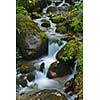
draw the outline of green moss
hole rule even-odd
[[[53,12],[51,13],[53,13],[57,11],[57,8],[55,7],[50,7],[47,9],[47,13]]]
[[[23,7],[16,7],[16,14],[20,14],[19,13],[21,14],[28,15],[28,14],[27,10]]]
[[[56,32],[63,34],[67,31],[66,27],[61,25],[60,25],[58,26],[57,27]]]
[[[16,19],[16,25],[19,30],[21,30],[21,33],[24,33],[25,36],[29,35],[27,36],[32,35],[35,33],[40,32],[40,30],[37,24],[30,19],[32,18],[30,18],[26,15],[21,14],[17,14]]]
[[[51,17],[52,22],[57,23],[63,22],[65,19],[65,17],[61,15],[57,16],[55,16]]]
[[[65,61],[65,62],[74,58],[75,58],[79,49],[78,44],[76,40],[71,40],[67,43],[66,44],[62,50],[57,54],[58,59]]]
[[[31,17],[32,19],[41,18],[41,15],[40,14],[36,12],[32,12]]]
[[[79,49],[79,51],[77,55],[78,67],[77,67],[79,71],[83,71],[83,44],[80,44]]]

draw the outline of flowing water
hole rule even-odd
[[[42,89],[57,89],[63,92],[64,86],[65,81],[74,78],[75,72],[76,74],[76,69],[77,63],[76,63],[71,75],[60,78],[53,80],[55,79],[49,79],[47,76],[48,69],[53,62],[57,61],[56,56],[57,52],[66,44],[66,41],[62,41],[61,38],[65,36],[61,35],[60,34],[55,32],[56,28],[56,24],[52,23],[48,16],[43,15],[43,17],[35,20],[33,21],[39,24],[37,25],[39,26],[41,30],[45,31],[46,34],[49,40],[48,45],[48,55],[41,58],[36,61],[34,65],[37,65],[35,66],[39,65],[39,66],[43,63],[45,63],[45,67],[43,71],[44,72],[42,72],[38,70],[36,70],[35,80],[34,80],[30,82],[27,79],[28,84],[26,88],[25,86],[24,88],[20,86],[19,89],[18,95],[19,94],[25,92],[33,91],[35,92]],[[44,19],[45,19],[49,21],[51,26],[49,28],[45,28],[41,26],[43,18]],[[43,9],[43,13],[46,13],[47,8],[53,6],[55,6],[55,3],[53,2],[52,1],[51,5],[50,5]],[[68,100],[74,100],[75,96],[69,96],[69,94],[65,95],[67,96]],[[58,5],[61,6],[64,4],[65,4],[65,0],[63,0],[61,4]],[[61,45],[59,45],[57,41],[60,41],[61,43]],[[19,77],[21,74],[20,73],[16,76]]]

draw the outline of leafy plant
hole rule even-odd
[[[80,44],[79,49],[79,51],[77,55],[78,68],[79,71],[83,71],[83,44]]]
[[[19,13],[22,14],[26,14],[24,15],[28,14],[27,10],[23,7],[17,7],[16,9],[16,13],[19,14]]]

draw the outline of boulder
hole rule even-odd
[[[44,27],[50,27],[51,26],[49,21],[47,20],[42,20],[42,22],[41,26]]]
[[[44,32],[42,32],[36,23],[32,21],[30,17],[26,15],[18,14],[17,13],[16,20],[16,24],[17,30],[16,32],[17,36],[16,34],[17,44],[18,48],[20,48],[21,53],[24,59],[30,60],[35,59],[42,55],[46,54],[48,50],[47,51],[48,47],[48,40]]]
[[[28,81],[30,82],[35,79],[35,74],[37,73],[33,72],[29,72],[31,73],[28,73],[27,78]]]
[[[73,87],[74,89],[74,84],[73,83],[74,79],[72,77],[72,79],[65,82],[64,87],[64,92],[67,93],[70,91],[72,91]]]
[[[62,63],[57,61],[53,63],[52,63],[49,68],[48,70],[47,77],[50,78],[57,78],[65,76],[71,74],[71,66],[70,66],[65,63]]]
[[[41,15],[40,14],[36,12],[32,12],[30,16],[31,16],[32,20],[33,19],[41,18]]]
[[[56,27],[56,32],[57,32],[61,34],[65,34],[67,32],[67,28],[65,26],[61,24],[58,24],[56,25],[57,29]]]
[[[65,17],[62,15],[56,15],[58,16],[53,16],[50,18],[53,23],[60,23],[65,21]]]
[[[78,42],[74,39],[70,40],[69,40],[61,50],[57,53],[56,57],[59,61],[69,63],[71,64],[72,63],[76,60],[76,57],[79,50]]]
[[[22,76],[21,76],[16,79],[16,83],[17,85],[21,85],[22,87],[26,87],[27,85],[27,80]]]
[[[23,74],[25,74],[35,71],[36,68],[34,67],[32,62],[26,61],[19,61],[21,62],[17,62],[17,67],[19,72]]]
[[[53,13],[57,12],[57,7],[50,7],[47,9],[47,13]]]
[[[42,73],[45,67],[45,63],[42,63],[40,66],[40,70]]]
[[[24,94],[21,96],[17,97],[17,100],[67,100],[67,99],[64,94],[63,94],[57,90],[52,90],[46,89],[44,90],[40,90],[42,91],[37,92],[34,94],[30,93],[28,94]]]
[[[40,12],[41,12],[43,8],[47,6],[47,0],[17,0],[16,2],[19,7],[21,6],[25,7],[27,11],[32,13],[33,11]]]

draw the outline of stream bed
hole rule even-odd
[[[17,90],[17,95],[20,95],[22,93],[27,93],[31,91],[35,93],[40,90],[47,89],[56,89],[60,91],[64,94],[65,94],[68,100],[73,100],[78,96],[74,95],[70,96],[70,92],[66,94],[62,91],[64,91],[64,85],[67,80],[70,80],[75,77],[74,76],[76,73],[77,62],[75,65],[73,70],[72,68],[72,74],[70,74],[66,76],[59,78],[51,79],[47,77],[47,73],[50,66],[53,62],[58,61],[56,58],[56,54],[64,47],[67,42],[61,39],[65,37],[64,36],[63,34],[56,33],[56,24],[51,21],[50,18],[51,17],[46,16],[47,10],[50,7],[56,7],[55,2],[52,2],[51,5],[50,5],[43,9],[43,14],[41,18],[36,18],[38,19],[32,20],[36,23],[37,23],[40,29],[45,32],[45,33],[48,38],[48,54],[44,56],[39,58],[39,59],[32,61],[34,67],[35,66],[39,66],[39,69],[40,69],[41,64],[44,64],[44,69],[43,67],[42,71],[38,70],[37,68],[35,71],[35,79],[29,82],[27,79],[27,86],[23,87],[20,85]],[[46,20],[50,22],[50,27],[42,27],[42,20]],[[56,6],[58,7],[62,7],[64,5],[70,6],[69,4],[64,1],[66,0],[62,0],[62,2],[58,5]],[[16,73],[17,78],[21,76],[22,75],[18,70],[18,68]]]

